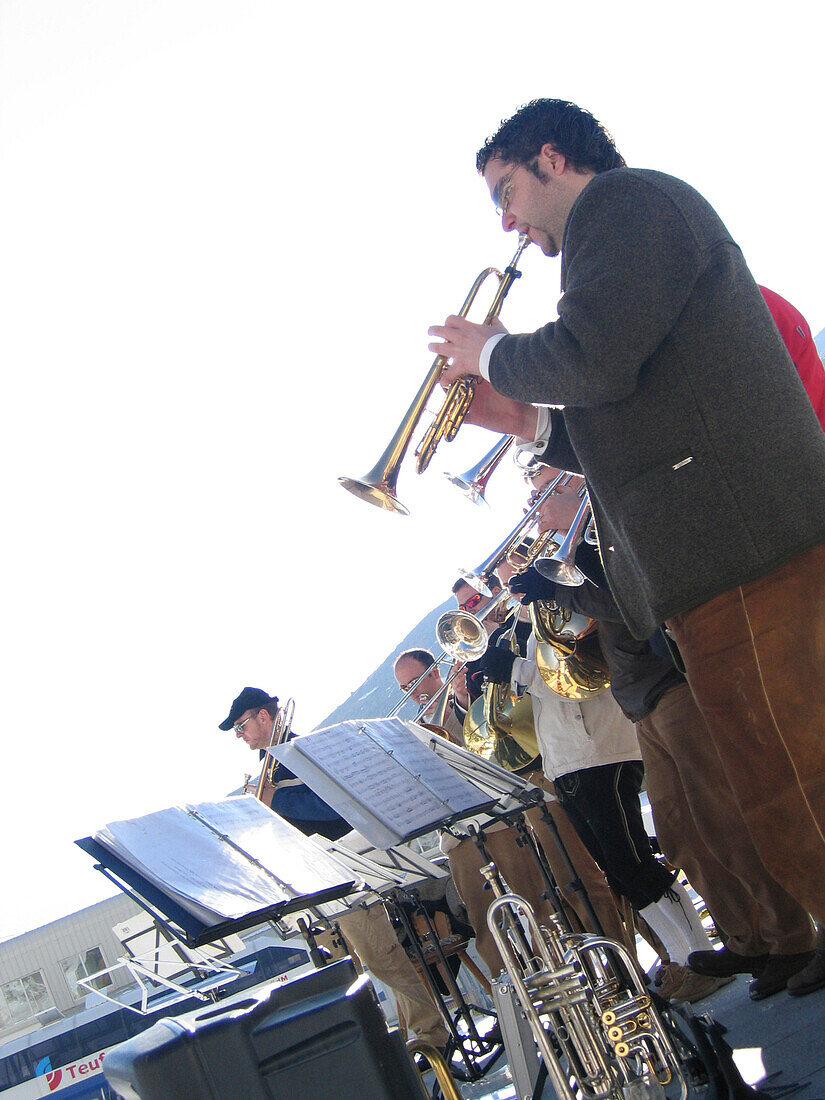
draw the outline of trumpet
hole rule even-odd
[[[609,671],[599,646],[594,622],[580,615],[575,615],[548,601],[535,601],[529,605],[530,619],[536,639],[536,663],[543,680],[557,694],[565,698],[580,700],[600,694],[609,686]],[[471,587],[485,595],[491,594],[487,583],[498,564],[504,559],[519,573],[532,564],[544,575],[544,565],[559,562],[561,554],[575,553],[575,544],[564,539],[561,550],[554,538],[559,532],[545,532],[537,536],[527,550],[520,548],[524,535],[536,521],[537,514],[548,497],[573,476],[563,470],[543,489],[519,522],[492,553],[473,571],[460,571],[460,575]],[[586,495],[576,517],[585,516],[588,499]],[[481,715],[476,715],[477,727],[482,728]],[[552,557],[542,557],[549,551],[555,551]],[[580,534],[584,524],[580,519],[578,530]],[[503,699],[504,693],[500,691],[495,694]]]
[[[504,435],[494,445],[476,464],[462,474],[456,475],[445,472],[445,477],[467,497],[473,504],[487,504],[485,494],[487,485],[491,476],[515,440],[515,435]]]
[[[406,515],[410,512],[397,497],[397,480],[400,467],[415,430],[448,362],[448,357],[438,355],[390,442],[374,467],[361,479],[339,477],[339,484],[360,498],[378,507]],[[469,410],[474,394],[475,379],[465,378],[453,382],[442,405],[416,451],[416,471],[421,474],[429,463],[441,438],[454,439]],[[498,289],[483,323],[490,324],[498,317],[505,298],[513,283],[522,273],[516,268],[521,255],[530,242],[528,236],[521,234],[515,255],[503,273],[492,267],[484,269],[475,280],[459,312],[460,318],[467,315],[483,283],[492,275],[498,279]]]
[[[564,934],[556,922],[549,928],[539,925],[531,905],[519,895],[507,891],[494,863],[480,869],[496,897],[487,912],[487,922],[543,1060],[547,1072],[559,1100],[625,1100],[629,1096],[664,1095],[663,1088],[675,1080],[680,1087],[680,1100],[685,1100],[688,1090],[679,1056],[628,952],[619,943],[589,934]],[[532,948],[524,933],[524,925],[529,931]]]
[[[545,538],[535,540],[528,553],[519,560],[519,565],[513,558],[525,534],[536,520],[536,516],[545,500],[552,495],[558,486],[572,476],[563,470],[542,490],[536,500],[505,538],[474,571],[459,570],[460,577],[473,589],[483,595],[489,597],[491,593],[487,583],[501,561],[507,560],[517,569],[525,569],[546,546]]]
[[[591,523],[592,509],[589,495],[585,492],[580,506],[568,532],[560,546],[552,556],[544,558],[536,564],[537,571],[544,577],[566,587],[581,587],[587,578],[575,564],[575,553],[583,538],[587,539],[587,531]]]

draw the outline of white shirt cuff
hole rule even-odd
[[[550,410],[549,406],[536,406],[537,420],[534,440],[529,440],[520,438],[516,440],[517,450],[536,455],[543,454],[548,445],[552,429]]]
[[[483,347],[479,359],[479,368],[481,376],[486,381],[490,382],[489,371],[491,354],[494,348],[501,339],[508,334],[504,333],[497,333],[490,337]]]

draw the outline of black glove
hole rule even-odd
[[[522,605],[526,606],[537,600],[546,601],[554,599],[556,592],[555,582],[543,577],[534,566],[530,566],[523,572],[512,577],[509,582],[509,588],[514,594],[523,593]]]
[[[479,661],[484,674],[489,681],[500,684],[510,683],[515,656],[509,647],[491,646]]]

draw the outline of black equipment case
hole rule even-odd
[[[398,1031],[389,1032],[371,983],[366,977],[358,977],[349,958],[285,984],[268,983],[220,1003],[162,1021],[107,1053],[103,1066],[106,1079],[119,1096],[129,1100],[313,1100],[426,1100],[427,1094]]]

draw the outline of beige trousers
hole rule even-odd
[[[336,920],[348,946],[368,971],[392,990],[396,1000],[400,1029],[406,1040],[409,1030],[418,1038],[439,1048],[445,1047],[448,1035],[445,1025],[426,987],[399,941],[383,904],[375,904],[366,909],[354,908]]]

